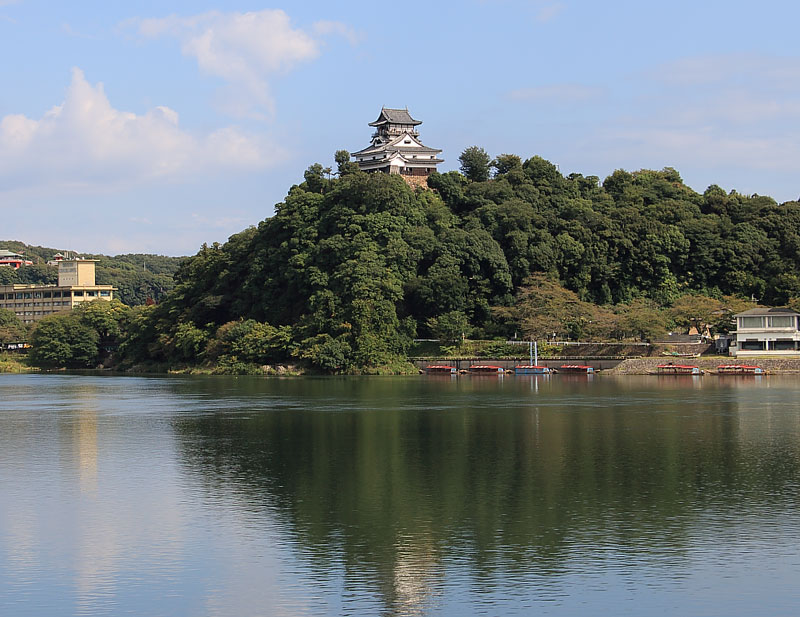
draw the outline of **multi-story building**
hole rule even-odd
[[[0,285],[0,307],[14,312],[24,324],[35,322],[50,314],[70,310],[81,303],[98,299],[109,301],[113,299],[114,286],[95,284],[95,268],[96,260],[76,259],[58,261],[58,285],[34,285],[26,284]]]
[[[729,350],[730,355],[738,357],[761,355],[790,356],[800,355],[800,314],[789,308],[766,308],[762,307],[749,310],[735,315],[736,325],[735,339],[731,343]]]
[[[367,147],[351,154],[356,160],[361,170],[368,172],[379,172],[402,175],[409,185],[427,187],[427,179],[431,172],[436,170],[436,165],[444,161],[437,157],[441,150],[428,147],[422,144],[416,127],[423,122],[411,118],[407,109],[396,109],[382,108],[378,119],[368,125],[375,128],[371,144]]]

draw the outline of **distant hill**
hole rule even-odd
[[[149,254],[127,254],[112,256],[77,252],[79,256],[98,260],[96,278],[97,284],[111,284],[118,288],[116,296],[124,303],[132,306],[144,304],[149,297],[158,302],[174,287],[173,276],[184,258]],[[0,268],[0,284],[24,283],[29,284],[55,284],[57,280],[57,268],[46,264],[58,253],[66,253],[66,249],[61,249],[30,245],[14,240],[4,241],[0,239],[0,249],[5,249],[25,255],[34,265],[21,268],[15,271],[9,268]]]

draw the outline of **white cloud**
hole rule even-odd
[[[253,109],[274,113],[274,103],[268,80],[273,75],[286,72],[319,56],[322,42],[319,37],[330,34],[342,35],[352,42],[356,42],[356,35],[349,27],[338,22],[320,21],[313,25],[311,33],[292,27],[289,16],[281,9],[266,9],[260,11],[241,13],[222,13],[215,11],[189,17],[172,16],[164,18],[141,19],[135,22],[141,35],[149,38],[169,36],[180,40],[183,54],[194,58],[203,72],[221,78],[234,87],[230,97],[238,99],[237,105],[227,107],[236,109],[238,113],[253,115]]]
[[[7,115],[0,120],[0,184],[7,190],[35,188],[73,188],[93,190],[132,185],[153,180],[183,178],[219,170],[249,170],[267,167],[281,155],[277,149],[234,128],[224,128],[203,136],[195,136],[181,129],[177,112],[167,107],[156,107],[141,115],[114,109],[105,93],[102,84],[89,84],[80,69],[73,69],[72,81],[64,101],[37,120],[20,114]]]

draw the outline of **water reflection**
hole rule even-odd
[[[468,574],[468,587],[502,601],[490,592],[526,584],[527,594],[547,596],[569,572],[629,568],[659,580],[685,577],[696,543],[696,528],[710,511],[725,525],[738,525],[743,512],[794,511],[800,462],[798,415],[785,392],[769,397],[769,384],[672,379],[629,382],[546,379],[531,378],[401,382],[324,380],[289,384],[268,393],[269,401],[240,399],[234,412],[178,419],[176,426],[187,468],[205,478],[222,476],[238,485],[244,499],[269,502],[294,534],[321,577],[345,564],[345,586],[372,584],[389,614],[418,614],[435,605],[451,567]]]
[[[795,582],[800,570],[800,421],[794,380],[556,377],[412,379],[152,379],[25,376],[0,381],[5,406],[0,416],[0,614],[138,615],[499,614],[778,614],[800,604]]]

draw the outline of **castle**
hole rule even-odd
[[[364,172],[380,172],[392,174],[400,174],[409,185],[427,188],[427,178],[432,171],[436,171],[436,165],[444,161],[437,157],[441,150],[428,147],[421,143],[416,127],[423,122],[411,118],[407,109],[392,109],[383,107],[377,120],[368,124],[375,129],[370,146],[351,154]]]

